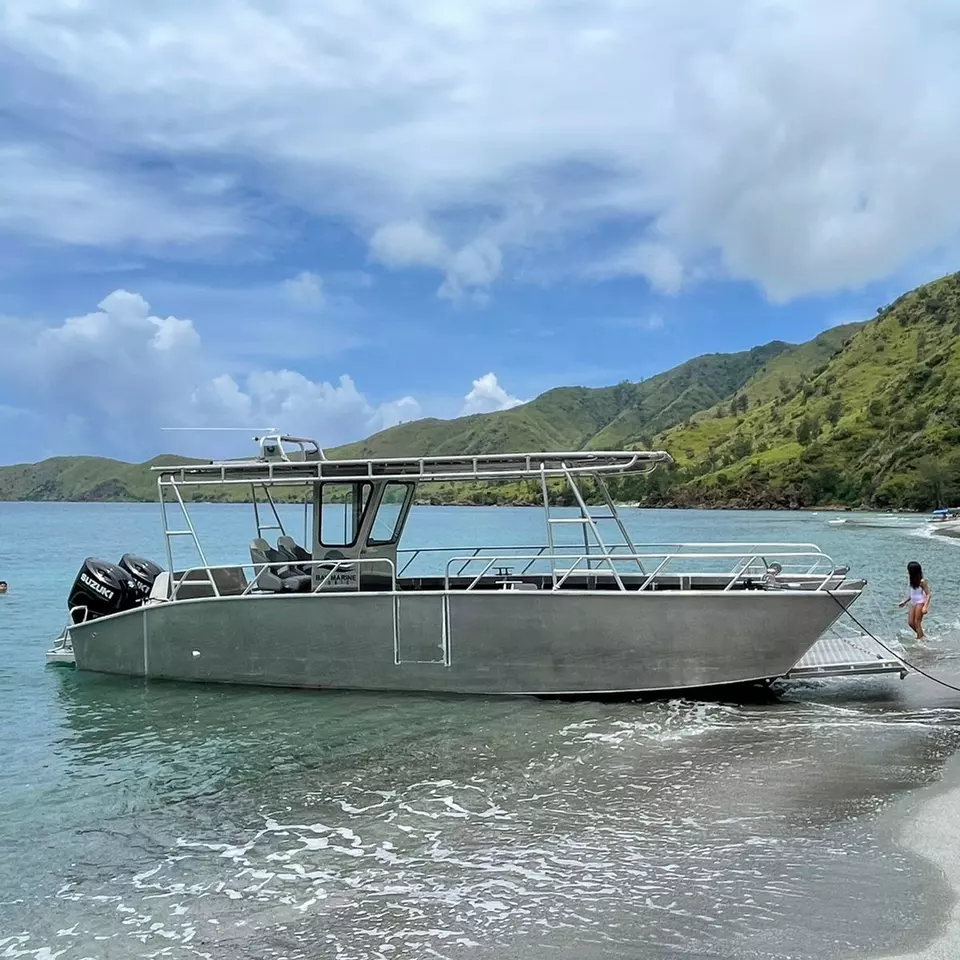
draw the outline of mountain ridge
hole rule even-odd
[[[431,418],[401,424],[354,443],[325,451],[333,458],[514,452],[542,449],[576,449],[635,443],[650,436],[640,432],[642,422],[665,430],[710,403],[727,396],[744,385],[763,365],[797,346],[774,340],[769,344],[732,354],[715,353],[695,358],[642,382],[625,381],[612,387],[557,387],[512,410],[442,420]],[[169,453],[138,464],[96,456],[59,456],[37,462],[0,467],[0,500],[57,501],[150,502],[156,500],[156,477],[149,468],[160,463],[203,462]],[[244,499],[236,491],[211,489],[204,492],[189,490],[190,498],[218,501]]]
[[[925,509],[960,499],[960,272],[918,287],[877,310],[877,317],[856,329],[842,349],[809,371],[777,383],[776,393],[757,394],[733,411],[720,404],[657,437],[674,455],[678,466],[670,476],[642,486],[628,481],[625,489],[644,502],[663,505],[806,506],[828,503],[885,508]]]
[[[960,364],[960,274],[952,274],[904,294],[870,320],[833,327],[800,345],[778,340],[745,351],[702,355],[645,380],[604,387],[556,387],[512,409],[446,420],[426,419],[404,423],[326,452],[333,458],[498,453],[538,450],[664,447],[674,456],[676,467],[645,477],[623,477],[613,484],[618,499],[654,506],[698,506],[800,507],[828,504],[922,509],[960,492]],[[0,468],[0,499],[153,500],[156,496],[147,465],[80,456]],[[429,502],[484,503],[529,502],[531,495],[522,484],[508,484],[498,489],[432,487]],[[235,492],[213,491],[197,499],[236,500]]]

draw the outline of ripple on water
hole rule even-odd
[[[798,931],[816,957],[842,928],[850,945],[891,938],[893,923],[855,905],[887,900],[884,885],[907,873],[904,856],[883,847],[866,827],[888,795],[929,775],[938,750],[946,753],[957,711],[919,709],[898,714],[819,702],[752,707],[673,702],[613,707],[605,713],[526,729],[526,749],[505,753],[489,743],[473,742],[471,758],[444,761],[450,777],[409,776],[436,761],[427,737],[402,756],[354,757],[347,765],[276,771],[265,779],[151,812],[133,823],[128,812],[113,817],[112,830],[31,920],[0,944],[0,956],[100,957],[153,956],[315,956],[318,943],[339,958],[449,956],[519,941],[604,944],[607,952],[639,942],[678,957],[722,943],[756,946]],[[873,756],[890,782],[879,791]],[[133,860],[141,865],[135,873],[116,868]],[[917,739],[932,745],[918,760]]]

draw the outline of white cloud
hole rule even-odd
[[[241,376],[218,368],[218,361],[205,353],[199,333],[189,319],[153,316],[143,296],[120,289],[101,300],[98,311],[68,319],[58,326],[42,327],[5,318],[0,325],[5,350],[0,355],[0,378],[15,403],[36,413],[46,425],[45,444],[63,450],[115,451],[124,456],[151,456],[170,443],[159,431],[163,426],[273,426],[316,438],[330,447],[421,416],[419,403],[410,395],[378,404],[367,399],[347,374],[334,383],[314,381],[292,370],[252,370]]]
[[[705,260],[762,285],[774,299],[855,286],[883,277],[958,239],[960,140],[960,59],[956,55],[955,5],[947,0],[779,0],[750,0],[626,3],[621,0],[426,1],[387,8],[373,0],[326,4],[320,17],[314,0],[288,0],[268,6],[245,0],[145,5],[109,0],[83,6],[55,0],[8,0],[0,16],[5,46],[60,96],[24,97],[25,84],[9,83],[14,110],[85,139],[85,148],[107,157],[115,144],[173,158],[219,158],[228,169],[237,158],[249,186],[312,212],[348,217],[366,237],[398,223],[433,223],[422,236],[380,235],[376,255],[393,266],[421,265],[444,272],[443,295],[483,288],[501,274],[503,251],[547,256],[566,241],[590,249],[590,260],[619,257],[661,289],[674,289]],[[184,216],[184,195],[170,202],[97,164],[74,162],[71,149],[35,171],[19,159],[0,170],[0,221],[42,237],[117,245],[128,239],[186,240],[239,228],[229,200],[194,190],[203,217]],[[630,233],[622,251],[596,250],[597,225],[609,222]]]
[[[507,393],[499,383],[496,375],[490,372],[473,381],[471,390],[464,398],[465,402],[461,411],[460,416],[504,410],[520,405],[525,402]]]
[[[661,314],[654,313],[647,318],[646,323],[647,330],[656,331],[663,329],[664,325],[664,320]]]
[[[329,446],[363,437],[396,424],[402,419],[416,419],[421,415],[418,401],[408,396],[379,405],[372,405],[359,390],[350,375],[342,375],[337,384],[313,381],[298,372],[287,370],[273,371],[254,371],[247,375],[243,387],[230,375],[222,374],[202,385],[192,396],[191,408],[195,418],[212,421],[256,425],[264,424],[317,438],[321,444]]]
[[[459,298],[467,288],[483,288],[489,286],[500,274],[502,266],[502,257],[499,247],[487,237],[478,237],[454,253],[447,264],[446,277],[438,292],[439,297],[455,300]]]
[[[443,299],[458,300],[466,290],[482,290],[498,278],[502,268],[502,255],[499,247],[490,236],[478,236],[458,249],[451,249],[439,235],[415,220],[408,220],[383,225],[373,235],[370,242],[371,257],[392,269],[415,266],[435,268],[443,271],[446,277],[436,293]]]
[[[324,304],[324,290],[323,281],[321,277],[309,271],[302,271],[296,277],[283,281],[283,291],[287,299],[295,306],[305,309],[320,309]]]
[[[52,155],[49,149],[31,145],[0,145],[0,228],[71,244],[108,248],[159,247],[172,254],[179,245],[222,244],[247,230],[240,213],[216,202],[202,191],[192,191],[190,180],[181,184],[182,189],[158,189],[136,176],[112,174],[105,165]]]
[[[445,242],[439,237],[414,219],[382,225],[373,235],[370,241],[371,255],[377,260],[390,267],[424,266],[433,267],[441,267],[449,257]]]
[[[601,278],[621,276],[641,276],[647,279],[653,289],[661,293],[672,294],[678,293],[683,284],[684,272],[683,265],[673,251],[663,244],[641,241],[615,253],[606,259],[588,269],[588,274]]]

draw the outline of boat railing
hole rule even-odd
[[[175,575],[168,597],[159,599],[177,600],[182,590],[210,588],[210,596],[220,597],[233,596],[248,596],[258,590],[279,596],[309,593],[334,592],[327,587],[337,572],[353,572],[360,567],[379,567],[389,575],[389,591],[396,591],[396,566],[390,558],[355,558],[335,560],[289,561],[258,563],[253,562],[191,567]],[[293,574],[312,575],[317,568],[324,572],[316,583],[311,582],[310,589],[301,591],[271,590],[263,585],[262,580],[269,573],[279,576],[285,570]],[[345,592],[360,591],[360,580],[357,576],[346,586],[337,585]],[[225,573],[234,582],[224,590]],[[247,571],[251,571],[253,576],[247,577]]]
[[[844,567],[836,567],[832,559],[817,549],[810,551],[758,551],[746,554],[730,552],[616,553],[570,553],[498,554],[491,556],[455,556],[446,561],[443,587],[449,591],[451,578],[461,576],[468,566],[485,562],[465,589],[472,590],[494,569],[494,576],[515,579],[518,575],[512,571],[519,564],[525,564],[524,571],[529,570],[530,562],[547,561],[552,563],[553,590],[559,590],[571,575],[581,574],[593,577],[611,577],[622,592],[627,589],[619,564],[637,562],[646,573],[637,590],[656,588],[657,578],[667,576],[677,580],[680,588],[690,587],[695,580],[709,577],[725,580],[722,590],[730,591],[740,582],[766,577],[774,582],[792,577],[805,579],[814,590],[824,590],[831,584],[842,583],[849,571]],[[711,564],[720,569],[710,569],[702,565],[697,569],[667,569],[677,561]],[[566,561],[570,566],[556,568],[556,562]],[[454,565],[459,565],[457,573],[451,574]]]
[[[820,554],[819,545],[811,543],[728,541],[730,542],[642,543],[631,546],[625,543],[608,545],[605,551],[596,548],[588,551],[594,560],[602,560],[608,554],[615,554],[618,562],[628,559],[635,570],[638,565],[634,558],[639,554],[651,554],[658,558],[668,555],[676,555],[705,550],[735,550],[741,553],[781,554],[798,552]],[[585,553],[583,543],[565,545],[557,544],[551,551],[548,545],[500,545],[472,547],[439,547],[403,548],[397,551],[400,566],[397,576],[402,578],[418,560],[429,561],[443,554],[466,558],[454,576],[462,576],[472,560],[513,551],[534,555],[534,559],[528,561],[518,575],[529,574],[537,561],[548,560],[551,552],[563,559]]]
[[[816,548],[809,550],[778,549],[784,544],[751,544],[748,551],[739,550],[742,544],[710,544],[719,549],[697,550],[698,544],[682,544],[680,551],[660,550],[632,554],[615,548],[605,552],[548,552],[544,549],[474,547],[467,555],[447,557],[443,569],[444,590],[451,590],[451,581],[467,575],[471,578],[465,589],[472,590],[488,576],[514,580],[529,573],[538,562],[550,565],[543,574],[552,578],[553,589],[560,589],[571,576],[612,577],[620,591],[628,589],[622,578],[631,573],[630,590],[656,589],[658,578],[670,577],[682,590],[705,578],[718,579],[724,591],[732,590],[740,582],[772,577],[775,582],[799,578],[812,589],[822,590],[845,579],[848,569],[834,566],[833,559]],[[154,599],[176,601],[183,591],[217,597],[258,595],[360,591],[360,568],[380,568],[384,575],[383,591],[396,592],[399,573],[392,558],[371,557],[301,561],[253,562],[215,565],[198,565],[173,574],[167,596],[158,595]],[[262,580],[271,573],[280,578],[283,573],[311,577],[309,588],[295,591],[266,587]],[[456,548],[421,548],[413,554],[449,554]],[[333,581],[336,573],[357,573],[344,584]],[[468,568],[483,564],[479,572],[467,574]],[[643,579],[636,585],[638,570]],[[319,568],[323,576],[313,576]]]
[[[76,605],[69,608],[67,623],[64,629],[69,631],[69,627],[85,622],[88,618],[89,611],[87,605]],[[79,619],[76,615],[82,614]]]

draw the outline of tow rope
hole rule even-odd
[[[911,670],[931,681],[955,692],[960,693],[960,687],[940,679],[920,668],[893,651],[860,622],[857,618],[831,591],[827,590],[827,592],[843,611],[864,634],[868,636],[895,659],[902,663]]]

